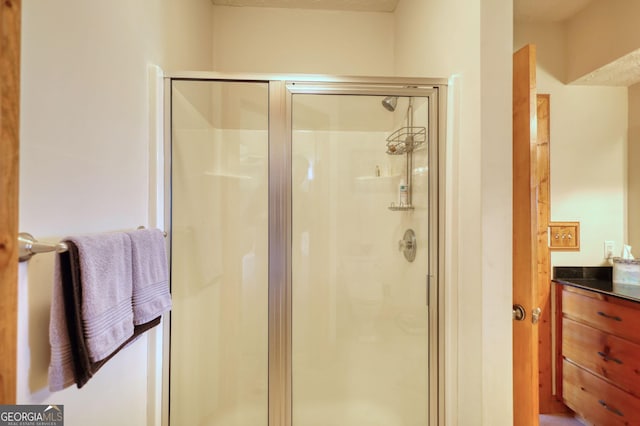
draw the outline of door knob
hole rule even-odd
[[[518,304],[514,304],[512,308],[512,318],[517,321],[523,321],[526,317],[526,311],[525,309],[522,305]]]

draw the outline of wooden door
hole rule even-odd
[[[19,86],[21,0],[3,0],[0,4],[0,404],[14,404],[16,400],[17,340],[17,275],[18,253],[17,243],[18,209],[19,98]]]
[[[523,306],[527,315],[522,321],[513,321],[513,336],[514,426],[535,426],[539,425],[538,334],[538,326],[533,319],[533,312],[539,305],[537,251],[537,197],[538,187],[537,162],[537,135],[536,50],[534,45],[527,45],[515,53],[513,59],[513,284],[513,304]]]

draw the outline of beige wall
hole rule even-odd
[[[623,87],[608,87],[565,85],[562,81],[562,70],[567,49],[564,44],[565,27],[561,24],[538,25],[519,23],[515,26],[514,49],[530,42],[536,44],[538,55],[537,80],[539,93],[550,93],[551,129],[550,154],[551,158],[551,221],[579,221],[581,225],[581,250],[576,252],[552,252],[552,264],[561,266],[604,265],[603,244],[605,240],[615,240],[615,255],[619,254],[622,244],[626,242],[626,160],[627,134],[627,89]]]
[[[159,21],[155,21],[161,26],[156,28],[159,32],[160,39],[154,39],[154,43],[161,49],[162,55],[160,59],[163,69],[168,73],[181,70],[194,71],[208,71],[212,69],[213,58],[212,45],[213,32],[211,23],[213,6],[206,0],[145,0],[145,3],[153,4],[155,8],[159,13]]]
[[[482,299],[483,389],[483,425],[507,425],[513,424],[512,347],[512,320],[511,316],[512,296],[512,99],[512,68],[513,4],[508,0],[482,1],[481,20],[481,76],[482,198],[482,278],[483,288]]]
[[[628,114],[628,139],[627,162],[628,177],[627,186],[628,241],[631,246],[636,248],[634,256],[640,257],[640,169],[638,166],[640,159],[640,82],[628,88],[628,101],[629,105]]]
[[[54,2],[24,2],[23,18],[20,204],[20,228],[43,240],[54,242],[67,235],[127,229],[148,224],[153,211],[149,211],[149,158],[152,108],[148,91],[149,63],[165,68],[208,69],[211,63],[210,4],[202,1],[135,1],[118,0],[106,3],[62,0]],[[146,346],[158,329],[144,336],[107,363],[81,391],[74,387],[52,394],[47,388],[47,368],[49,360],[48,322],[54,255],[43,254],[20,266],[19,289],[19,328],[18,403],[65,404],[66,425],[153,425],[159,419],[154,409],[158,396],[148,390],[148,358],[153,365],[156,357]]]
[[[393,49],[394,31],[393,15],[389,13],[375,13],[268,8],[214,6],[213,19],[213,67],[215,71],[225,72],[297,73],[344,75],[393,75],[394,53]]]

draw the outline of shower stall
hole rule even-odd
[[[260,426],[436,426],[443,417],[443,327],[442,314],[444,117],[446,82],[432,79],[232,76],[202,73],[177,75],[166,79],[168,134],[165,157],[167,162],[167,225],[171,239],[171,283],[174,306],[170,319],[168,390],[168,421],[170,425]]]

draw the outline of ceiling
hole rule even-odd
[[[236,6],[267,7],[290,8],[313,9],[341,10],[358,11],[385,12],[393,12],[398,4],[399,0],[212,0],[213,5]]]
[[[314,9],[383,12],[393,12],[400,0],[211,0],[213,4],[227,6],[264,7]],[[519,21],[534,22],[559,22],[569,18],[577,13],[593,0],[514,0],[514,18]]]
[[[640,82],[640,48],[606,65],[574,81],[575,84],[588,85],[611,86],[618,86],[627,87]]]
[[[561,22],[575,15],[583,9],[594,0],[514,0],[514,18],[517,21],[534,22],[540,23],[545,22]]]

